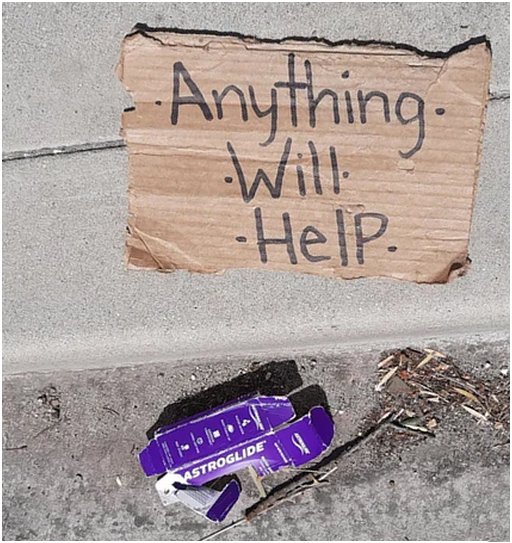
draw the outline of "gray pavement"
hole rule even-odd
[[[144,434],[166,404],[247,371],[257,362],[295,358],[305,385],[316,383],[323,387],[336,418],[338,442],[350,441],[364,426],[378,403],[373,388],[380,350],[410,345],[436,345],[460,359],[468,370],[482,372],[487,360],[495,378],[508,361],[509,294],[509,7],[507,3],[337,4],[314,3],[172,4],[165,3],[19,4],[3,4],[3,239],[4,539],[197,539],[212,529],[189,512],[161,508],[151,484],[142,477],[133,454],[146,443]],[[265,38],[316,36],[331,40],[354,39],[406,43],[425,50],[444,51],[472,37],[487,34],[493,50],[491,90],[470,242],[471,267],[466,275],[447,285],[422,285],[382,279],[343,281],[270,271],[238,270],[219,275],[169,274],[128,271],[124,268],[123,248],[127,209],[127,154],[119,137],[120,113],[131,101],[114,74],[122,37],[139,21],[155,26],[238,32]],[[401,539],[508,540],[508,449],[487,426],[477,425],[468,414],[452,413],[443,422],[435,439],[397,442],[386,435],[345,460],[328,490],[302,499],[226,536],[235,539]],[[56,425],[37,398],[52,385],[60,396],[62,414]],[[27,152],[46,156],[13,160]],[[51,152],[65,146],[69,154]]]
[[[299,386],[320,385],[324,390],[336,424],[335,445],[347,443],[369,427],[382,412],[374,389],[379,351],[360,352],[350,349],[333,354],[297,358],[293,361],[267,365],[259,356],[220,364],[196,362],[173,368],[164,363],[126,368],[9,376],[4,382],[3,525],[5,539],[55,540],[197,540],[218,528],[180,505],[163,508],[151,481],[143,477],[135,454],[147,443],[146,434],[166,405],[219,384],[258,371],[257,385],[265,393],[269,382],[281,392]],[[248,525],[227,532],[220,540],[468,540],[509,541],[509,449],[504,437],[457,407],[440,417],[435,437],[401,434],[388,428],[338,461],[338,471],[329,478],[329,485],[276,508]],[[508,340],[468,343],[439,342],[431,345],[460,359],[463,369],[489,379],[501,379],[500,370],[509,366]],[[257,500],[257,493],[248,476],[242,473],[243,498],[226,523],[239,517],[243,509]],[[38,400],[45,393],[58,399],[59,417],[52,417],[52,408]],[[277,480],[272,477],[263,483],[270,489]]]

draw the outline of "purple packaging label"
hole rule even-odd
[[[147,476],[167,473],[155,483],[164,504],[178,500],[214,522],[221,522],[238,499],[240,492],[240,486],[233,481],[220,492],[201,486],[208,482],[252,466],[261,477],[290,466],[299,467],[313,460],[327,449],[333,439],[334,429],[333,421],[323,407],[315,407],[305,416],[290,423],[296,413],[287,397],[258,397],[224,406],[218,409],[205,412],[174,425],[159,429],[155,437],[139,455],[140,463]]]
[[[234,473],[251,465],[255,465],[259,462],[259,458],[264,452],[268,441],[268,437],[261,437],[236,446],[230,449],[223,451],[204,459],[199,460],[186,466],[180,468],[174,471],[183,477],[189,484],[200,485],[222,476]]]
[[[151,440],[147,446],[139,453],[139,461],[146,475],[146,476],[157,475],[164,473],[172,467],[165,462],[165,458],[161,451],[159,444],[155,440]]]
[[[292,419],[296,415],[291,403],[287,397],[267,397],[261,396],[205,412],[174,425],[159,429],[155,437],[139,455],[140,462],[147,476],[157,475],[169,470],[177,471],[181,466],[191,463],[250,440]]]
[[[252,465],[260,476],[264,476],[288,466],[299,467],[309,462],[325,451],[332,441],[334,430],[332,419],[322,407],[315,407],[307,415],[283,428],[276,430],[270,430],[264,435],[222,451],[208,457],[192,462],[173,471],[183,477],[189,484],[200,485],[219,477],[233,473]]]
[[[311,461],[325,451],[332,441],[334,434],[334,425],[330,416],[323,407],[316,407],[311,409],[308,415],[280,430],[276,434],[277,440],[294,467],[299,467]]]
[[[334,433],[334,426],[332,420],[326,411],[321,407],[314,407],[307,415],[285,427],[276,431],[269,439],[257,461],[253,464],[259,476],[265,476],[289,466],[299,467],[312,461],[325,451],[331,443]]]

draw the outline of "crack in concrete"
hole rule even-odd
[[[15,151],[2,154],[2,162],[6,162],[25,159],[31,159],[48,156],[56,156],[65,154],[69,154],[101,151],[125,147],[126,145],[123,139],[96,142],[81,144],[66,145],[55,147],[42,148],[23,151]]]
[[[491,93],[489,100],[494,101],[499,101],[503,100],[503,101],[511,99],[510,98],[510,93],[508,92],[501,92],[499,93]]]

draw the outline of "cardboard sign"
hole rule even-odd
[[[475,186],[477,180],[491,60],[488,43],[475,39],[445,55],[421,54],[410,48],[288,40],[273,42],[228,36],[138,30],[124,40],[118,72],[135,105],[123,114],[123,133],[128,146],[130,171],[127,257],[128,267],[171,271],[178,269],[212,273],[232,268],[259,268],[309,273],[342,278],[385,276],[419,282],[445,282],[465,271],[468,260],[468,244]]]

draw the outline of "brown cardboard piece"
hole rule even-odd
[[[301,272],[341,278],[384,276],[419,282],[445,282],[466,270],[472,209],[479,164],[491,60],[490,49],[485,41],[464,44],[448,55],[421,54],[411,49],[381,45],[332,44],[316,41],[287,40],[275,42],[229,36],[138,30],[125,38],[117,73],[135,102],[123,115],[123,133],[129,149],[129,217],[126,255],[129,268],[218,272],[231,268],[258,268]]]

